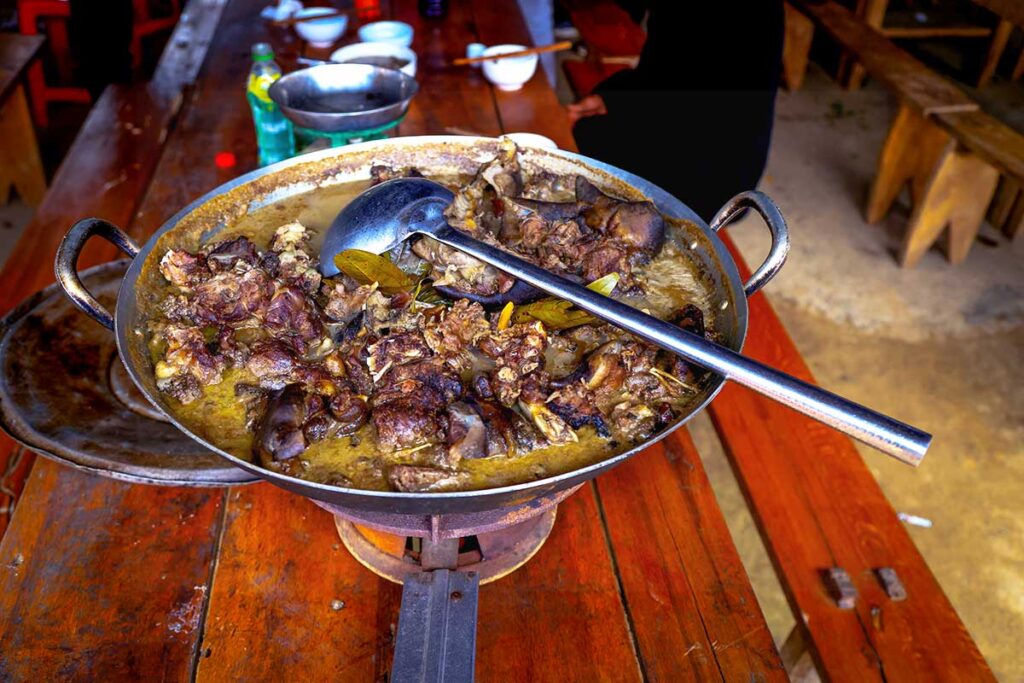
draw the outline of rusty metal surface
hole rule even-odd
[[[120,362],[113,336],[73,306],[56,284],[28,298],[0,321],[0,427],[28,448],[63,464],[118,479],[142,483],[188,486],[221,486],[253,482],[258,478],[236,468],[185,435],[164,420],[128,378]],[[128,262],[123,260],[92,268],[80,274],[90,290],[109,307],[114,301]]]

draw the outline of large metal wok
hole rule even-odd
[[[174,215],[140,248],[118,228],[100,219],[84,219],[70,229],[56,256],[56,274],[66,293],[81,310],[114,331],[121,359],[140,390],[180,430],[240,468],[298,494],[330,504],[365,511],[431,515],[472,512],[512,507],[577,485],[622,462],[675,430],[704,408],[721,389],[724,379],[710,374],[685,414],[673,426],[631,449],[583,468],[530,482],[477,491],[441,493],[407,493],[358,490],[307,481],[273,472],[218,448],[180,423],[155,385],[152,363],[146,347],[146,321],[161,280],[157,262],[169,247],[194,249],[245,215],[282,200],[333,185],[368,179],[371,165],[415,166],[429,176],[474,172],[479,164],[497,155],[497,139],[468,137],[411,137],[372,142],[306,155],[249,173],[208,193]],[[676,218],[667,237],[685,247],[714,293],[711,303],[715,308],[715,328],[723,345],[739,352],[747,331],[747,298],[765,285],[783,264],[789,246],[786,226],[769,200],[759,193],[744,193],[725,205],[708,226],[687,206],[659,188],[630,173],[572,153],[537,149],[524,149],[524,164],[563,174],[581,174],[609,192],[630,199],[650,198],[665,215]],[[133,258],[120,287],[113,316],[82,286],[76,271],[77,258],[86,241],[95,234],[108,239]],[[746,283],[741,282],[736,266],[716,233],[745,206],[760,212],[771,232],[772,246],[766,259]]]

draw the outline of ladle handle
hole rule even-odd
[[[560,277],[507,252],[476,240],[446,225],[432,226],[421,223],[413,229],[470,255],[559,298],[566,300],[587,311],[660,347],[795,409],[910,465],[918,466],[931,442],[932,435],[772,368],[622,303]]]
[[[104,220],[96,218],[86,218],[75,223],[65,236],[59,246],[55,258],[55,276],[68,297],[79,309],[110,330],[114,330],[114,317],[85,287],[78,276],[77,263],[79,256],[87,241],[94,235],[100,236],[112,243],[129,256],[133,258],[139,253],[139,248],[128,235],[112,224]]]

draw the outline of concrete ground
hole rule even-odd
[[[917,471],[863,447],[860,452],[896,509],[932,520],[932,528],[909,527],[912,536],[1000,680],[1024,682],[1024,655],[1019,645],[1024,626],[1024,238],[1013,245],[987,225],[964,265],[951,266],[936,248],[913,270],[899,269],[892,257],[909,213],[904,205],[878,227],[864,224],[862,211],[878,152],[895,108],[888,94],[875,85],[847,94],[814,68],[800,93],[780,93],[772,153],[761,188],[777,201],[790,224],[793,246],[787,266],[765,290],[820,384],[934,433],[934,445]],[[692,428],[723,508],[777,642],[782,643],[794,621],[748,511],[707,420]],[[755,217],[729,229],[750,264],[756,264],[767,249],[767,238]]]

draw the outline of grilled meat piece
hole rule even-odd
[[[324,285],[323,289],[328,301],[324,307],[324,315],[329,319],[337,322],[348,323],[354,320],[362,311],[369,296],[376,288],[372,285],[360,285],[350,288],[341,282],[333,282]]]
[[[308,444],[303,428],[307,420],[312,416],[322,411],[322,401],[318,396],[308,393],[300,384],[290,384],[268,395],[266,411],[258,428],[254,447],[256,456],[265,464],[290,459],[300,455],[306,448]]]
[[[221,272],[196,285],[194,303],[197,317],[202,321],[213,324],[240,323],[250,318],[264,315],[274,290],[272,282],[261,269],[251,269],[240,275],[230,272]]]
[[[434,401],[424,400],[425,396],[404,396],[383,404],[374,406],[371,419],[377,433],[377,445],[386,452],[406,449],[433,443],[442,443],[444,436],[444,426],[442,417]],[[434,394],[429,389],[422,394]]]
[[[225,363],[223,358],[212,353],[208,348],[201,329],[197,327],[170,324],[163,327],[160,334],[167,343],[167,349],[162,360],[155,364],[155,375],[158,388],[173,396],[183,403],[189,403],[201,395],[200,387],[220,383]]]
[[[322,325],[318,319],[312,303],[306,296],[302,289],[294,286],[285,286],[278,289],[271,299],[267,307],[265,317],[265,327],[273,334],[287,339],[297,350],[305,351],[310,343],[322,337],[324,333]]]
[[[401,395],[420,393],[425,389],[435,393],[442,405],[446,405],[462,397],[463,389],[460,378],[437,359],[429,359],[418,362],[393,367],[384,374],[378,384],[379,388],[374,397],[374,403],[385,403]],[[427,397],[432,401],[434,397]]]
[[[247,238],[243,236],[229,241],[225,241],[217,244],[210,249],[206,258],[209,269],[215,273],[225,272],[238,268],[248,269],[259,266],[259,257],[256,246]]]
[[[337,392],[328,402],[328,409],[338,424],[338,435],[343,436],[352,434],[359,430],[368,421],[369,411],[365,398],[347,390]]]
[[[638,401],[627,400],[614,406],[610,412],[609,420],[615,433],[633,442],[637,442],[647,438],[654,433],[658,422],[658,416],[649,405]]]
[[[424,327],[423,336],[427,345],[435,354],[447,358],[458,356],[465,353],[468,347],[491,333],[491,327],[480,304],[463,299],[458,301],[449,309],[445,309],[440,318],[435,322]]]
[[[366,360],[367,366],[375,380],[379,380],[390,368],[426,358],[432,354],[424,339],[423,335],[417,332],[404,332],[388,336],[367,346],[368,355]]]
[[[279,389],[289,382],[292,377],[298,362],[292,351],[280,341],[270,340],[255,344],[246,363],[247,369],[260,380],[260,386]]]
[[[200,254],[192,254],[186,251],[170,249],[162,258],[159,265],[160,271],[166,279],[176,286],[184,290],[188,290],[207,279],[210,274],[205,258]]]
[[[287,251],[304,250],[308,244],[309,240],[309,233],[303,225],[297,222],[294,222],[278,227],[271,241],[270,250],[279,254]]]
[[[447,438],[449,463],[453,465],[464,459],[475,459],[488,457],[488,439],[487,429],[479,413],[469,404],[462,402],[456,402],[448,406],[448,425]]]
[[[592,426],[600,436],[606,437],[610,434],[603,415],[597,407],[595,397],[581,381],[558,390],[547,399],[547,406],[575,430],[587,425]]]
[[[464,483],[467,477],[465,473],[426,467],[407,465],[395,465],[388,471],[388,480],[394,489],[401,492],[420,492],[444,490],[451,490],[457,488]]]
[[[497,331],[479,341],[479,349],[495,362],[495,368],[490,375],[490,386],[501,403],[510,407],[516,404],[522,389],[523,379],[531,373],[543,367],[547,336],[544,326],[539,322],[512,325],[504,330]]]

